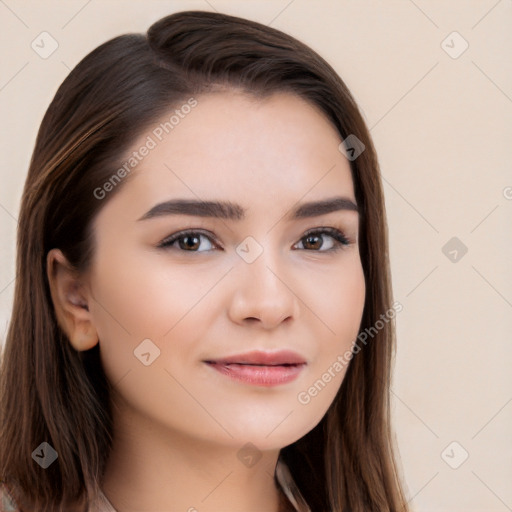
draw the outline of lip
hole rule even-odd
[[[293,364],[301,364],[306,363],[305,359],[295,352],[288,350],[282,350],[275,352],[267,352],[258,350],[245,353],[233,355],[228,357],[209,360],[205,362],[210,362],[228,364],[246,364],[272,366],[276,365]]]
[[[292,381],[298,376],[307,364],[306,360],[298,354],[292,351],[284,350],[275,352],[254,351],[213,360],[204,360],[206,364],[223,375],[238,381],[257,386],[269,387],[284,384]]]

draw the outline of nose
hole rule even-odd
[[[250,264],[240,259],[232,273],[235,280],[234,290],[229,310],[229,315],[232,321],[239,324],[245,324],[254,323],[265,329],[273,329],[285,321],[289,322],[298,317],[299,309],[299,300],[291,282],[290,272],[285,270],[285,266],[270,254],[270,250],[266,248],[258,258]]]

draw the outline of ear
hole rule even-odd
[[[47,255],[47,274],[53,303],[58,323],[68,337],[73,347],[78,351],[87,350],[95,346],[98,341],[98,336],[89,309],[89,296],[86,288],[63,254],[60,249],[51,249]]]

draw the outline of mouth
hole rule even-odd
[[[276,386],[290,382],[298,376],[307,364],[306,360],[296,353],[289,351],[282,351],[271,353],[259,351],[232,356],[225,358],[204,361],[207,365],[221,374],[237,381],[252,385],[266,387]]]

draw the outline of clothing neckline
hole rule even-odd
[[[287,465],[279,458],[276,467],[276,478],[282,491],[295,509],[296,512],[311,512],[310,508],[307,504],[299,490],[291,474]],[[91,506],[87,512],[117,512],[106,496],[104,494],[100,488],[99,490],[97,499]]]

